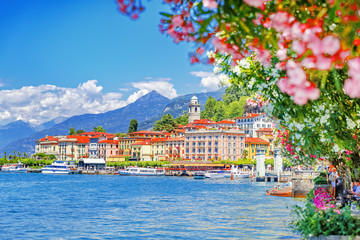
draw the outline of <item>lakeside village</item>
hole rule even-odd
[[[269,190],[267,194],[282,196],[304,197],[314,186],[312,179],[318,176],[317,172],[296,167],[296,171],[291,171],[291,165],[289,161],[281,156],[273,134],[275,123],[269,119],[264,112],[248,113],[239,118],[216,121],[201,118],[200,104],[195,94],[190,100],[187,125],[179,125],[170,131],[158,131],[138,130],[129,133],[122,137],[104,131],[86,132],[75,133],[67,136],[46,136],[35,141],[35,153],[33,157],[39,166],[28,168],[26,160],[12,165],[6,164],[2,166],[2,172],[41,172],[47,174],[72,174],[76,173],[89,174],[151,175],[186,176],[194,176],[194,178],[229,178],[234,179],[250,177],[256,181],[272,181],[291,183],[295,179],[301,179],[301,183],[294,186],[286,186],[281,189],[277,187]]]
[[[266,165],[273,165],[275,147],[273,132],[275,125],[263,112],[248,113],[241,117],[216,122],[211,120],[200,118],[200,104],[195,94],[190,100],[187,125],[179,125],[171,131],[152,131],[142,130],[128,133],[125,137],[119,137],[115,134],[103,132],[86,132],[65,136],[46,136],[36,141],[34,159],[44,156],[52,156],[61,161],[76,161],[77,169],[84,173],[97,173],[113,171],[117,169],[131,166],[148,167],[162,167],[166,164],[167,169],[183,172],[187,175],[192,175],[195,170],[221,170],[230,166],[224,163],[248,165],[256,164],[256,153],[262,152],[265,158]]]

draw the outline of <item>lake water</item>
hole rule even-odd
[[[285,198],[266,196],[266,190],[272,187],[275,183],[253,183],[248,179],[237,181],[232,181],[228,179],[215,179],[195,180],[191,178],[179,177],[144,177],[122,176],[80,175],[63,175],[59,176],[36,174],[12,174],[0,173],[0,239],[299,239],[288,227],[290,220],[290,209],[293,204],[303,205],[303,201],[290,198]]]

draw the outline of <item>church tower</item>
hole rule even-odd
[[[194,93],[194,95],[191,99],[189,106],[189,113],[188,122],[193,124],[194,120],[200,120],[200,105],[197,98]]]

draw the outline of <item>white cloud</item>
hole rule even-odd
[[[12,121],[21,120],[28,122],[34,126],[58,117],[70,117],[75,115],[79,115],[87,113],[101,113],[120,108],[134,102],[139,98],[154,90],[171,99],[178,96],[176,91],[168,80],[145,81],[139,82],[132,82],[131,86],[138,89],[126,99],[122,99],[124,94],[117,92],[104,93],[102,86],[98,85],[97,80],[89,80],[89,81],[79,84],[77,88],[72,88],[60,87],[53,85],[25,86],[19,89],[5,90],[0,90],[0,124],[5,124]],[[128,87],[125,91],[131,91]],[[126,89],[118,89],[124,91]]]
[[[162,77],[157,78],[151,77],[145,77],[146,80],[163,81],[169,81],[173,79],[171,78],[166,78],[168,77],[164,78]]]
[[[133,102],[137,99],[141,97],[154,90],[155,90],[162,95],[170,99],[177,97],[178,95],[176,91],[177,90],[172,87],[175,86],[167,81],[156,80],[158,81],[152,81],[132,82],[131,85],[135,88],[141,89],[140,90],[134,93],[128,98],[128,102]]]
[[[130,88],[120,88],[117,90],[122,91],[130,91]]]
[[[201,78],[200,86],[204,88],[202,91],[203,92],[211,91],[215,91],[219,89],[224,85],[229,85],[229,82],[227,76],[223,74],[216,75],[212,72],[196,71],[192,72],[190,72],[190,74]]]
[[[3,87],[5,85],[2,79],[0,77],[0,87]]]
[[[25,86],[20,89],[6,90],[0,91],[0,120],[4,121],[22,120],[30,123],[34,125],[51,120],[60,116],[68,117],[86,113],[100,113],[116,109],[126,105],[127,101],[121,100],[123,94],[114,92],[110,93],[102,93],[103,87],[97,85],[97,80],[90,80],[81,84],[76,88],[70,88],[58,87],[54,85]]]

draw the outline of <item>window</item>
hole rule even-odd
[[[211,153],[211,148],[208,148],[208,153]]]

